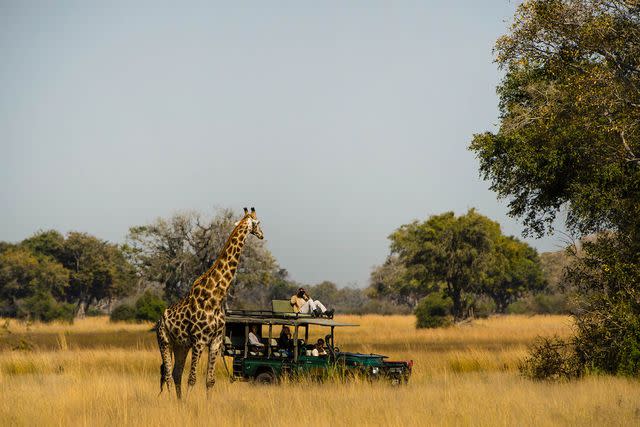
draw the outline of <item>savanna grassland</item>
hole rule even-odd
[[[525,356],[528,344],[539,335],[567,335],[571,333],[570,318],[561,316],[508,316],[479,320],[445,329],[415,330],[413,316],[339,316],[339,320],[357,322],[361,327],[337,329],[337,343],[342,349],[388,354],[394,359],[413,359],[415,363],[413,375],[408,386],[394,388],[385,384],[351,383],[286,383],[279,386],[257,386],[247,383],[229,383],[222,364],[218,364],[218,381],[210,399],[206,400],[204,382],[204,360],[201,360],[199,382],[186,400],[179,402],[165,394],[158,396],[160,358],[150,324],[112,324],[105,318],[89,318],[70,325],[57,323],[27,325],[12,321],[0,323],[0,404],[0,425],[238,425],[261,426],[284,425],[340,426],[345,425],[510,425],[636,425],[640,423],[640,382],[605,376],[591,376],[575,382],[555,383],[533,382],[520,377],[517,368],[519,360]]]

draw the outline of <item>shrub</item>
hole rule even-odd
[[[507,313],[512,314],[567,314],[571,312],[571,307],[569,295],[560,293],[553,294],[545,293],[541,293],[533,295],[528,295],[521,299],[510,304],[507,308]]]
[[[37,320],[45,322],[49,322],[55,320],[63,320],[73,322],[74,314],[75,305],[56,301],[52,295],[48,292],[38,290],[35,294],[17,301],[17,307],[16,314],[18,318]]]
[[[131,322],[136,320],[136,312],[135,308],[131,305],[125,303],[115,307],[110,316],[110,320],[113,322],[120,321],[124,321]]]
[[[147,290],[143,295],[139,297],[135,304],[135,318],[140,321],[158,321],[166,307],[166,305],[162,298]]]
[[[632,309],[628,308],[634,302],[620,302],[616,305],[607,307],[609,311],[604,314],[605,306],[591,305],[593,312],[582,313],[576,320],[576,325],[578,333],[575,339],[577,353],[583,361],[587,371],[601,372],[611,374],[618,374],[633,377],[640,378],[640,316],[630,316]]]
[[[593,241],[584,242],[582,251],[565,275],[578,297],[569,306],[574,312],[576,332],[569,345],[559,342],[543,342],[532,348],[530,357],[523,363],[523,373],[533,378],[570,378],[585,373],[602,373],[640,378],[640,306],[637,301],[637,295],[640,284],[640,236],[632,238],[619,233],[613,234],[602,233]]]
[[[451,325],[451,318],[450,314],[452,307],[452,300],[445,298],[441,293],[437,292],[428,295],[420,300],[415,310],[415,314],[417,319],[416,326],[418,328],[433,328]]]
[[[507,307],[507,314],[530,314],[534,312],[531,307],[527,300],[519,300],[512,303]]]
[[[473,301],[471,305],[472,310],[470,313],[473,317],[480,318],[486,318],[490,315],[496,311],[496,305],[494,301],[490,298],[485,296],[480,296]]]
[[[579,377],[582,373],[582,366],[576,355],[575,346],[557,337],[551,338],[540,338],[530,347],[529,356],[521,363],[519,367],[521,374],[531,379],[538,380],[567,380]]]
[[[534,298],[536,307],[534,312],[541,314],[564,314],[569,312],[568,305],[567,296],[563,294],[537,294]]]
[[[96,307],[88,307],[85,313],[87,317],[93,317],[102,316],[106,314],[105,311]]]
[[[637,337],[634,339],[629,337],[623,344],[626,351],[623,356],[618,368],[618,373],[624,375],[632,377],[640,377],[640,343]]]

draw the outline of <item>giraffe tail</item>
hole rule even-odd
[[[164,363],[164,361],[160,366],[160,391],[158,396],[160,396],[162,393],[164,389],[165,382],[165,375],[166,369]]]
[[[165,374],[166,372],[166,367],[163,360],[162,364],[160,366],[160,389],[159,396],[162,394],[166,380]],[[153,328],[156,332],[159,346],[162,355],[162,337],[161,339],[162,331],[162,319],[160,319]]]

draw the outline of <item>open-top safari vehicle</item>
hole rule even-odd
[[[303,377],[321,380],[334,376],[343,379],[357,377],[373,380],[381,379],[389,381],[395,385],[407,383],[411,374],[413,361],[388,361],[386,356],[375,354],[364,354],[341,351],[335,344],[335,327],[359,326],[355,324],[339,322],[334,320],[280,310],[277,308],[287,308],[288,301],[273,301],[273,311],[228,310],[226,316],[226,327],[224,341],[224,355],[232,358],[232,369],[229,373],[232,380],[249,380],[265,384],[276,383],[285,377],[294,380]],[[328,333],[324,336],[326,355],[314,355],[314,344],[308,342],[310,327],[325,328]],[[292,332],[292,338],[286,348],[281,348],[276,337],[283,327],[289,327]],[[253,329],[262,346],[252,345],[249,341],[249,332]]]

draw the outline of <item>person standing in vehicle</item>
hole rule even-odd
[[[301,287],[296,294],[291,297],[290,302],[296,313],[313,314],[317,317],[324,315],[332,319],[334,313],[333,309],[329,310],[319,301],[315,301],[309,297],[305,289]]]

